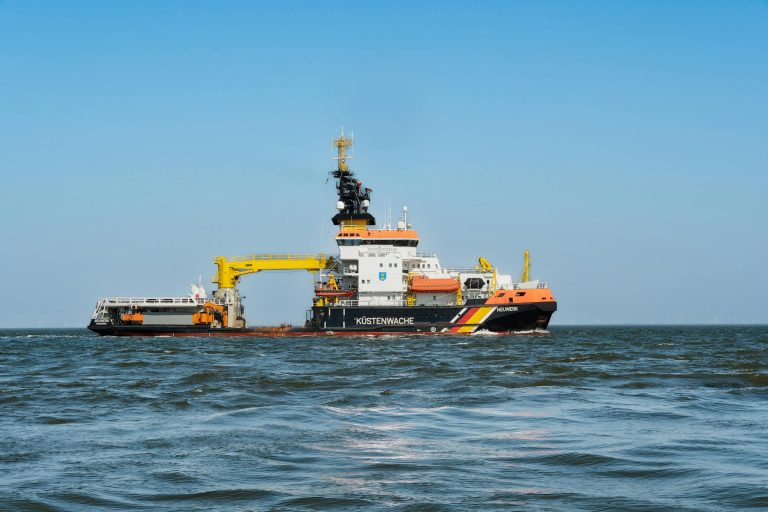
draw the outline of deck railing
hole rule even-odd
[[[489,274],[487,275],[493,274],[493,271],[483,271],[479,268],[445,268],[444,270],[449,273],[472,274]]]
[[[359,300],[339,300],[338,302],[327,304],[330,306],[356,307],[361,306],[365,307],[369,306],[373,307],[378,306],[407,306],[407,302],[405,300],[397,301],[386,301],[381,303],[367,304],[363,304],[361,305]]]
[[[223,303],[223,299],[208,297],[195,298],[193,297],[106,297],[98,300],[105,306],[151,306],[174,307],[185,307],[201,305],[206,302]]]
[[[513,289],[543,289],[548,288],[548,282],[539,281],[535,282],[533,281],[528,283],[513,283]]]
[[[323,253],[276,253],[270,254],[253,254],[247,255],[226,257],[227,260],[231,262],[253,260],[292,260],[315,259],[327,260],[328,256]]]

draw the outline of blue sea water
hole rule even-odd
[[[440,511],[488,510],[701,511],[748,510],[768,507],[768,326],[552,327],[550,335],[321,338],[99,338],[84,330],[0,330],[0,510],[282,510],[361,510]]]

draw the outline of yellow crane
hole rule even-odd
[[[305,270],[313,273],[333,267],[336,263],[333,258],[321,253],[322,254],[257,254],[235,257],[217,256],[214,261],[218,268],[217,273],[211,282],[218,284],[218,289],[227,288],[235,288],[241,276],[262,271],[295,270]]]
[[[490,281],[488,295],[489,297],[495,293],[497,288],[497,273],[496,269],[492,266],[488,260],[483,257],[478,258],[479,267],[474,267],[479,269],[482,273],[492,273],[491,283]]]
[[[479,269],[483,272],[491,272],[495,269],[494,268],[490,263],[488,260],[483,257],[479,257],[478,259],[479,265]]]

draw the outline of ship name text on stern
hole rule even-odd
[[[414,325],[414,317],[359,317],[355,319],[356,325]]]

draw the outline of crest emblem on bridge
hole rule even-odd
[[[380,281],[385,281],[387,277],[387,272],[379,272],[378,276]]]

